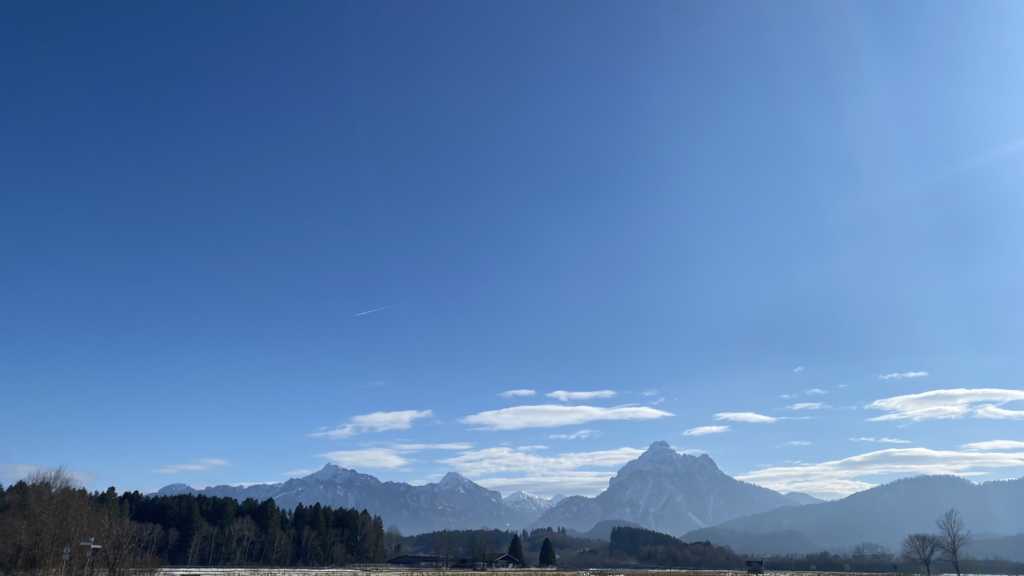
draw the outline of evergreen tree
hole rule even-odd
[[[549,538],[545,538],[541,547],[538,564],[541,567],[546,567],[555,566],[557,561],[554,548]]]
[[[508,548],[508,555],[518,560],[521,564],[526,562],[525,561],[522,542],[518,534],[514,534]]]

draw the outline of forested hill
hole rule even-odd
[[[298,505],[292,512],[279,509],[273,500],[261,501],[191,495],[153,497],[134,492],[118,495],[113,488],[101,493],[91,493],[75,487],[67,476],[58,471],[0,490],[0,574],[54,572],[61,566],[64,546],[72,546],[65,576],[84,574],[87,568],[87,556],[79,543],[93,537],[100,547],[89,562],[102,567],[111,576],[118,576],[134,568],[159,565],[230,566],[259,565],[290,566],[322,566],[385,561],[385,538],[382,519],[360,510]]]
[[[385,561],[384,531],[382,519],[365,511],[316,505],[307,507],[300,504],[293,511],[281,510],[271,498],[261,502],[251,499],[241,502],[229,497],[210,497],[198,495],[182,495],[170,497],[148,497],[130,492],[122,496],[135,522],[160,526],[166,534],[166,543],[160,554],[166,564],[211,566],[230,565],[325,566],[353,563]]]
[[[643,565],[666,566],[700,569],[737,569],[743,567],[743,559],[727,548],[714,545],[708,542],[699,542],[687,543],[669,535],[642,528],[620,526],[612,529],[609,544],[609,555],[613,558],[629,558]]]

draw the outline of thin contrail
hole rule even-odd
[[[395,306],[395,304],[389,304],[387,305],[355,313],[352,317],[360,317],[375,313]]]

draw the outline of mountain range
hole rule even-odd
[[[854,494],[839,500],[800,507],[781,508],[727,521],[717,526],[691,531],[683,537],[688,540],[709,540],[718,544],[728,545],[738,552],[757,553],[805,553],[823,550],[848,550],[863,542],[879,544],[898,551],[901,540],[911,532],[935,532],[937,518],[951,507],[961,512],[966,525],[980,540],[989,535],[1012,535],[1024,532],[1024,479],[988,482],[977,484],[956,476],[921,476],[899,480]]]
[[[439,482],[418,486],[400,482],[383,482],[375,477],[328,463],[320,470],[302,478],[290,479],[282,483],[241,486],[216,486],[198,490],[179,484],[164,487],[156,494],[165,496],[186,493],[194,493],[212,496],[230,497],[240,500],[248,498],[263,499],[272,498],[281,507],[291,509],[300,504],[365,509],[383,518],[387,527],[395,527],[405,535],[447,529],[480,528],[515,528],[523,526],[536,517],[543,504],[541,500],[522,495],[513,498],[506,504],[499,492],[486,489],[454,472],[446,474]]]
[[[720,470],[709,456],[680,455],[664,442],[655,442],[639,458],[626,464],[611,481],[608,489],[596,497],[543,498],[518,491],[503,498],[499,492],[487,489],[454,472],[449,473],[439,482],[418,486],[400,482],[383,482],[373,476],[330,464],[307,476],[279,483],[242,486],[219,485],[198,490],[183,484],[171,484],[156,493],[161,496],[191,493],[239,499],[274,499],[279,506],[290,509],[300,504],[365,509],[383,518],[387,526],[411,534],[447,529],[498,528],[523,528],[533,526],[559,526],[585,533],[603,521],[617,521],[629,526],[642,526],[675,534],[782,506],[802,504],[813,497],[801,494],[785,495],[731,478]]]
[[[833,501],[822,501],[803,493],[781,493],[735,479],[721,471],[708,455],[679,454],[664,442],[655,442],[638,458],[625,464],[610,481],[607,489],[594,497],[543,498],[522,492],[502,496],[452,471],[438,482],[419,486],[398,482],[383,482],[375,477],[331,464],[309,475],[280,483],[245,486],[217,486],[196,490],[184,484],[167,485],[156,494],[166,496],[185,493],[258,500],[272,498],[283,508],[315,504],[368,510],[407,535],[446,529],[561,527],[602,539],[616,526],[642,527],[678,536],[689,541],[708,540],[742,553],[761,554],[810,553],[824,550],[847,551],[861,543],[875,543],[896,551],[906,533],[934,531],[937,517],[951,507],[957,508],[974,534],[977,553],[1006,556],[1024,532],[1024,479],[976,484],[954,476],[925,476],[899,480]]]

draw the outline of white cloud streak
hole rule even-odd
[[[522,490],[537,494],[571,493],[592,494],[604,489],[614,470],[643,453],[641,449],[625,447],[614,449],[585,452],[568,452],[555,455],[543,455],[529,449],[506,447],[495,447],[469,451],[440,461],[486,487],[503,491]]]
[[[881,399],[870,403],[866,408],[884,411],[889,413],[870,418],[870,421],[896,421],[900,420],[919,421],[949,419],[958,419],[972,416],[977,418],[1006,420],[1011,419],[1024,419],[1024,410],[1014,410],[1001,408],[1005,404],[1024,400],[1024,390],[990,388],[974,389],[942,389]]]
[[[884,437],[870,437],[863,436],[850,438],[850,441],[855,442],[889,444],[910,444],[911,441],[903,439]]]
[[[416,420],[428,418],[433,415],[432,410],[402,410],[404,411],[378,412],[352,417],[348,422],[332,429],[323,429],[309,434],[310,437],[317,437],[333,439],[346,438],[362,433],[410,429]]]
[[[932,475],[947,474],[965,476],[981,475],[992,469],[1024,468],[1024,453],[935,450],[924,448],[890,448],[857,455],[842,459],[817,463],[763,468],[736,477],[741,480],[751,482],[780,491],[801,491],[825,497],[840,497],[875,486],[870,480],[883,476]]]
[[[728,432],[731,428],[727,425],[710,425],[708,426],[700,426],[688,429],[683,432],[683,436],[701,436]]]
[[[789,409],[795,411],[821,410],[829,407],[829,405],[824,403],[818,402],[802,402],[798,403],[795,403],[788,406]]]
[[[637,421],[658,419],[673,416],[668,412],[649,407],[637,406],[600,407],[583,405],[574,406],[550,405],[526,405],[482,412],[463,417],[462,422],[481,429],[490,430],[515,430],[531,428],[548,428],[579,425],[599,421]]]
[[[599,435],[597,431],[588,429],[582,429],[575,432],[554,434],[549,435],[549,439],[574,440],[581,440],[595,437]]]
[[[510,389],[512,390],[507,390],[500,393],[499,396],[503,398],[515,398],[530,397],[536,395],[536,391],[532,389]]]
[[[184,472],[196,472],[209,470],[211,469],[225,467],[229,465],[228,461],[218,458],[202,458],[190,463],[164,465],[157,469],[155,473],[167,475],[178,474]]]
[[[884,380],[891,380],[895,379],[897,380],[908,379],[925,378],[930,374],[925,371],[908,371],[906,372],[895,372],[879,375],[879,379]]]
[[[617,393],[612,390],[578,391],[573,391],[557,390],[546,394],[546,396],[563,402],[576,401],[584,401],[596,399],[613,398]]]
[[[486,488],[507,493],[515,491],[524,491],[533,494],[546,497],[570,494],[588,496],[593,496],[607,488],[612,472],[608,471],[573,471],[552,474],[515,476],[511,477],[484,477],[473,480]]]
[[[533,451],[507,447],[492,447],[463,453],[457,456],[441,460],[441,463],[451,466],[461,473],[471,477],[512,472],[526,472],[534,474],[553,471],[565,472],[586,468],[616,468],[640,456],[644,450],[629,447],[587,452],[570,452],[549,456],[542,455]]]
[[[1016,450],[1020,450],[1024,451],[1024,441],[1006,440],[993,440],[989,441],[985,441],[970,443],[962,445],[962,449],[974,451],[993,451]]]
[[[358,469],[396,469],[404,467],[410,462],[396,450],[389,448],[370,448],[366,449],[331,451],[320,456],[342,467]]]
[[[394,444],[392,448],[401,452],[432,451],[459,451],[468,450],[473,448],[473,444],[462,442],[453,442],[451,443],[402,443]]]
[[[772,423],[777,422],[778,418],[761,414],[754,412],[719,412],[714,415],[715,421],[723,421],[745,423]]]

